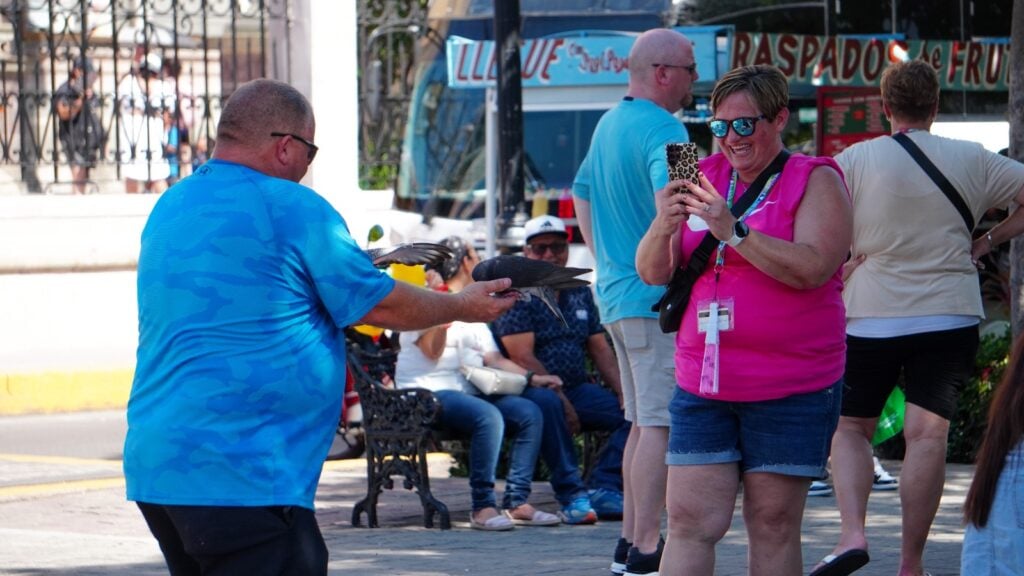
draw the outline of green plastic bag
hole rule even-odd
[[[904,427],[905,405],[905,397],[901,388],[897,386],[893,390],[887,400],[880,417],[877,423],[874,435],[872,439],[872,444],[876,446],[886,441],[900,433]]]

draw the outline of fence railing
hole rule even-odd
[[[223,101],[239,84],[256,77],[287,77],[275,45],[288,35],[271,34],[272,29],[287,29],[290,0],[11,0],[0,3],[0,192],[88,192],[123,185],[127,191],[158,190],[191,170],[212,148],[215,127]]]

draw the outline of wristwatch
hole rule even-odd
[[[736,247],[746,239],[750,231],[749,227],[741,220],[737,220],[733,229],[733,234],[726,242],[726,244],[732,247]]]

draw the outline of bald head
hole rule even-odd
[[[685,59],[692,62],[692,44],[684,35],[671,29],[661,28],[649,30],[641,34],[634,43],[629,54],[629,67],[631,83],[635,77],[643,81],[654,76],[654,64],[678,64],[680,60]]]
[[[638,36],[631,49],[629,56],[629,96],[650,100],[672,112],[688,105],[692,99],[692,85],[698,78],[692,42],[684,35],[671,29],[660,28],[647,31]]]
[[[217,129],[217,142],[219,147],[222,143],[231,146],[257,146],[269,140],[271,132],[291,133],[302,132],[314,126],[314,118],[311,105],[301,93],[286,83],[268,79],[256,79],[239,86],[230,96],[223,110]]]

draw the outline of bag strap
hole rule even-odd
[[[911,139],[903,132],[891,135],[911,156],[940,189],[956,209],[964,221],[969,233],[972,233],[975,226],[973,215],[960,194],[949,181]]]
[[[732,207],[731,211],[737,218],[743,214],[755,200],[770,177],[775,174],[780,173],[789,157],[789,152],[783,149],[767,167],[759,174],[750,187]],[[691,255],[686,268],[677,267],[674,272],[669,284],[675,284],[682,281],[687,269],[692,270],[691,277],[696,279],[704,269],[715,247],[719,244],[719,240],[709,231],[705,235],[701,242]]]

